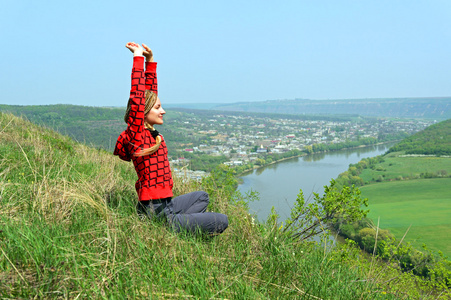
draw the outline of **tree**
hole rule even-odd
[[[314,197],[312,202],[307,204],[304,199],[302,189],[299,193],[294,207],[291,212],[291,216],[283,230],[293,238],[304,240],[314,236],[326,230],[326,227],[340,220],[344,220],[348,223],[352,223],[360,220],[366,216],[368,212],[361,207],[368,207],[368,198],[360,198],[361,191],[354,186],[344,186],[340,190],[336,186],[336,182],[332,179],[329,186],[324,186],[324,195],[321,196],[317,193],[313,193]]]

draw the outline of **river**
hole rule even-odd
[[[249,203],[250,213],[255,214],[260,221],[265,221],[271,210],[273,205],[280,217],[279,221],[283,221],[289,218],[291,209],[296,199],[300,189],[302,189],[305,199],[309,199],[313,192],[323,194],[323,186],[329,185],[331,179],[337,178],[339,174],[347,170],[350,164],[356,163],[362,159],[383,154],[395,143],[386,144],[364,147],[331,152],[314,154],[290,159],[274,164],[254,170],[241,177],[243,181],[237,188],[243,194],[251,190],[259,193],[259,201],[254,201]]]

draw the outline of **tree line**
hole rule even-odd
[[[396,152],[403,151],[407,154],[446,156],[451,155],[451,119],[449,119],[433,125],[432,125],[417,133],[405,139],[387,151],[389,152]]]

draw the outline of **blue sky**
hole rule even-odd
[[[423,97],[451,96],[451,0],[410,1],[319,0],[277,1],[126,1],[37,1],[3,0],[0,15],[1,103],[26,105],[63,103],[96,106],[125,106],[129,92],[132,55],[124,46],[127,41],[145,42],[153,49],[158,65],[160,97],[163,103],[224,103],[302,98],[311,99],[329,99]]]

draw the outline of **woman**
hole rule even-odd
[[[114,154],[127,161],[132,160],[138,177],[135,187],[138,194],[138,202],[137,209],[139,214],[150,217],[166,218],[176,231],[186,230],[192,232],[200,231],[211,234],[222,233],[228,226],[228,219],[226,215],[218,213],[206,212],[209,201],[208,193],[201,191],[193,192],[172,199],[173,195],[172,189],[173,185],[172,176],[167,155],[167,148],[163,137],[154,129],[154,125],[162,125],[165,112],[158,97],[156,69],[157,64],[153,59],[153,53],[149,47],[131,42],[125,45],[134,55],[131,80],[132,84],[130,95],[124,120],[128,124],[127,128],[118,138],[115,149]],[[143,68],[144,56],[146,60],[146,69]]]

